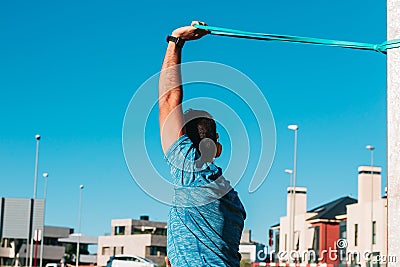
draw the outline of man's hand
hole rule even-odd
[[[199,24],[202,25],[207,26],[207,24],[203,22],[197,21],[192,21],[191,26],[186,26],[178,28],[172,32],[172,36],[181,38],[182,39],[186,41],[199,39],[209,33],[208,31],[202,29],[198,29],[194,27],[195,24]]]

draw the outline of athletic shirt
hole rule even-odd
[[[246,216],[245,211],[236,191],[231,187],[229,182],[222,175],[222,170],[213,163],[201,163],[199,153],[187,135],[183,135],[173,143],[165,155],[167,161],[169,165],[175,190],[173,202],[169,214],[167,234],[167,253],[172,267],[197,266],[229,266],[236,267],[240,266],[239,244]]]

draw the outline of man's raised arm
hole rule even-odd
[[[194,40],[201,38],[208,33],[207,31],[198,29],[192,26],[195,24],[206,24],[198,21],[193,21],[191,25],[179,28],[173,31],[168,43],[168,45],[162,66],[159,83],[159,119],[162,148],[165,153],[169,148],[179,137],[183,135],[183,117],[182,106],[183,90],[181,82],[181,72],[180,68],[182,47],[185,41]]]

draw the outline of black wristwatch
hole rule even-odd
[[[184,45],[185,41],[182,39],[178,37],[171,36],[167,36],[166,39],[167,42],[172,42],[176,44],[176,46],[180,47],[181,49]]]

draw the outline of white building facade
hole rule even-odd
[[[129,255],[147,258],[157,263],[162,263],[166,254],[166,244],[167,240],[166,236],[167,230],[167,224],[164,222],[159,222],[149,221],[147,216],[142,216],[140,220],[126,219],[122,219],[112,220],[111,225],[111,236],[100,236],[98,240],[98,248],[97,265],[102,267],[106,265],[111,256],[120,255]]]
[[[355,264],[359,263],[361,267],[371,266],[385,266],[382,256],[387,256],[387,198],[381,196],[382,185],[381,184],[381,167],[361,166],[358,169],[358,203],[347,206],[347,253],[353,255],[351,261]],[[373,251],[372,260],[377,262],[370,266],[368,254]],[[381,261],[379,265],[377,261]]]
[[[279,231],[279,237],[278,250],[287,252],[296,251],[308,251],[312,246],[313,237],[312,232],[312,225],[306,221],[317,213],[307,213],[307,189],[304,187],[288,187],[287,192],[287,215],[280,218]]]

